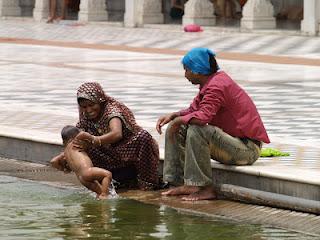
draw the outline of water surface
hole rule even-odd
[[[31,239],[29,240],[48,239],[122,239],[126,240],[139,239],[196,240],[232,240],[237,239],[241,240],[280,239],[300,240],[317,239],[306,235],[288,231],[255,225],[249,225],[208,217],[188,215],[164,206],[147,205],[136,201],[125,199],[114,199],[98,202],[90,192],[73,188],[60,188],[36,182],[26,181],[12,177],[0,176],[0,239],[6,240]]]

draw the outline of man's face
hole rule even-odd
[[[200,84],[199,75],[200,74],[196,74],[192,72],[192,71],[185,67],[184,66],[185,72],[185,78],[187,78],[191,83],[195,85]]]

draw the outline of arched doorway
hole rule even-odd
[[[35,4],[35,0],[20,0],[19,3],[19,5],[21,9],[21,16],[24,17],[32,17],[33,15],[33,11]]]
[[[80,0],[68,0],[67,5],[67,12],[66,19],[73,20],[77,20],[78,18],[79,9],[80,5]]]
[[[279,29],[283,29],[296,30],[300,29],[300,24],[303,19],[303,0],[271,0],[272,5],[273,3],[274,9],[274,15],[276,18],[277,28]]]
[[[124,21],[125,7],[125,0],[106,0],[107,9],[108,13],[108,21],[110,21],[114,22],[114,21],[118,22],[122,22]]]

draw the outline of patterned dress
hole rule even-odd
[[[95,136],[100,136],[110,131],[109,126],[110,120],[115,117],[121,119],[122,123],[123,138],[119,142],[111,144],[105,144],[100,147],[93,147],[88,150],[88,154],[94,165],[111,171],[116,180],[126,178],[126,175],[133,175],[137,177],[138,186],[142,189],[151,189],[157,187],[158,181],[159,148],[156,142],[148,132],[137,125],[133,114],[124,104],[105,94],[99,83],[89,82],[91,83],[85,83],[79,87],[77,94],[77,99],[86,99],[95,103],[99,103],[103,112],[99,120],[95,121],[88,119],[83,112],[79,111],[79,121],[77,127]]]

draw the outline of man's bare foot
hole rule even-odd
[[[213,188],[212,186],[204,186],[206,187],[202,187],[197,191],[187,196],[182,198],[182,200],[189,201],[193,201],[206,200],[215,199],[217,197],[216,193]]]
[[[177,187],[167,190],[169,191],[162,192],[162,195],[166,196],[170,196],[185,195],[191,194],[196,192],[200,190],[201,189],[197,186],[188,186],[184,185],[182,186]]]

